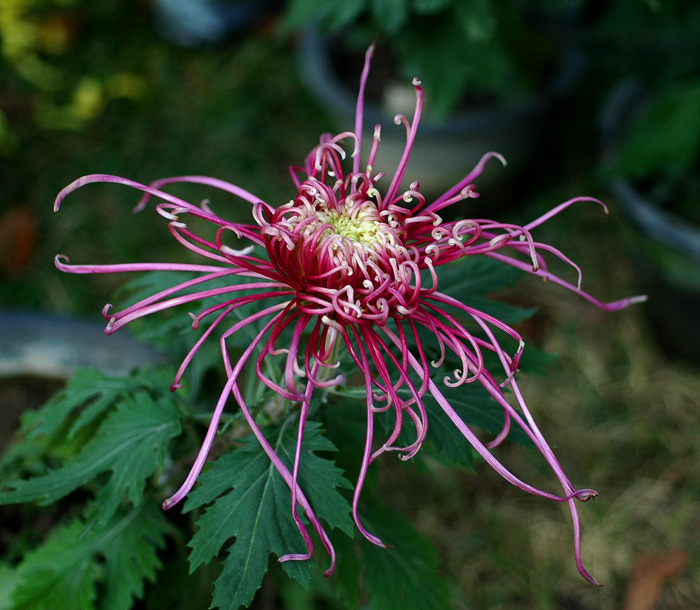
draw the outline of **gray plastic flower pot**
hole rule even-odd
[[[509,164],[504,169],[497,160],[491,161],[480,178],[478,187],[515,175],[532,160],[547,123],[546,119],[552,100],[574,81],[579,71],[580,61],[573,59],[557,78],[552,90],[542,95],[534,95],[512,103],[494,103],[456,112],[440,123],[423,114],[406,176],[407,181],[419,180],[425,196],[440,195],[466,175],[485,153],[493,151],[503,155]],[[331,40],[309,30],[299,41],[298,56],[301,75],[313,98],[338,118],[340,129],[352,129],[354,121],[359,82],[350,89],[335,72],[331,55]],[[405,146],[405,128],[394,123],[394,117],[399,112],[412,120],[415,97],[410,81],[391,84],[383,99],[390,100],[382,106],[366,100],[363,143],[364,155],[369,151],[375,124],[383,125],[375,169],[391,173],[397,165]],[[370,71],[369,80],[380,78],[376,65]]]
[[[220,42],[259,24],[281,4],[280,0],[153,0],[156,28],[162,37],[173,44],[185,47],[197,47]]]
[[[105,324],[98,321],[88,321],[48,313],[0,310],[0,377],[27,375],[47,378],[66,379],[79,367],[95,368],[108,375],[123,376],[136,367],[163,361],[164,357],[148,346],[137,342],[125,333],[106,336],[104,332]]]
[[[8,443],[24,410],[38,407],[60,389],[68,377],[79,367],[95,368],[108,375],[123,376],[136,367],[163,361],[164,356],[149,347],[135,341],[126,334],[105,336],[103,323],[70,318],[42,312],[35,312],[0,310],[0,453]]]
[[[623,230],[630,253],[635,263],[640,286],[650,297],[645,307],[660,345],[669,353],[700,365],[700,228],[669,211],[662,209],[660,204],[630,181],[616,178],[609,185],[614,197],[613,202],[622,213],[624,220]],[[643,93],[636,83],[628,82],[619,86],[609,100],[602,117],[602,125],[604,144],[604,162],[611,158],[628,122],[643,98]]]

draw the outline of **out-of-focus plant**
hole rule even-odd
[[[663,88],[648,99],[641,99],[639,111],[624,134],[615,158],[607,171],[614,175],[634,181],[654,199],[670,210],[700,227],[700,80],[689,79]]]
[[[617,125],[616,155],[605,170],[610,175],[634,181],[663,206],[700,225],[700,214],[697,202],[700,195],[700,18],[700,4],[692,0],[674,0],[667,2],[642,2],[638,0],[617,0],[586,16],[593,32],[590,48],[598,72],[612,87],[625,81],[634,82],[638,90],[636,97],[637,104],[629,108],[628,116],[620,117],[626,124]]]
[[[641,77],[656,88],[678,81],[698,72],[700,68],[700,5],[693,0],[671,0],[660,2],[653,0],[615,0],[611,2],[596,2],[590,1],[584,3],[580,13],[580,23],[583,39],[587,41],[587,52],[595,63],[595,72],[600,78]]]
[[[0,107],[0,152],[9,153],[18,145],[18,139],[12,127],[12,120],[4,106],[13,106],[15,96],[22,100],[19,105],[27,107],[40,127],[51,129],[79,129],[86,123],[99,115],[105,103],[114,98],[140,99],[146,91],[145,81],[131,72],[93,73],[70,59],[75,40],[81,36],[81,21],[101,4],[80,0],[4,0],[0,6],[0,53],[3,60],[0,67]]]
[[[457,0],[399,0],[381,1],[359,0],[331,0],[320,3],[314,0],[291,0],[283,21],[284,27],[290,30],[299,30],[310,27],[339,38],[351,49],[362,49],[379,33],[378,42],[386,46],[397,63],[401,78],[408,78],[418,73],[431,95],[428,109],[433,117],[443,118],[467,99],[473,101],[496,98],[505,102],[541,91],[548,86],[557,62],[559,52],[555,39],[567,17],[568,3],[532,2],[525,0],[479,0],[472,2]]]

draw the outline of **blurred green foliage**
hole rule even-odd
[[[76,28],[65,53],[49,60],[60,63],[67,85],[80,83],[83,74],[104,85],[120,74],[129,74],[145,85],[141,99],[119,97],[104,99],[97,117],[82,122],[80,129],[63,124],[39,128],[36,97],[46,95],[19,77],[7,61],[0,68],[0,105],[17,145],[0,163],[0,223],[9,227],[5,214],[17,209],[26,211],[36,235],[30,260],[23,267],[13,267],[9,251],[13,247],[12,236],[0,240],[0,306],[38,307],[90,313],[104,305],[101,298],[122,281],[101,277],[87,283],[58,275],[52,263],[54,255],[71,250],[73,262],[138,261],[146,251],[152,259],[165,260],[174,244],[166,231],[152,231],[152,223],[158,218],[151,207],[134,216],[130,213],[138,198],[126,190],[96,187],[63,207],[58,215],[52,214],[53,199],[62,188],[81,175],[98,172],[121,175],[146,183],[161,177],[186,174],[212,175],[242,185],[272,204],[291,198],[293,186],[287,170],[289,163],[299,163],[318,140],[319,134],[330,128],[330,119],[307,97],[297,80],[293,53],[268,30],[216,48],[180,49],[171,47],[155,35],[149,6],[135,0],[98,0],[83,6],[77,1],[59,9],[70,14]],[[215,198],[211,203],[232,219],[248,217],[249,209],[228,198]],[[184,196],[205,197],[211,193],[184,188],[175,191]],[[73,88],[50,94],[55,101],[71,99]]]
[[[618,151],[606,174],[633,180],[660,205],[700,225],[700,176],[698,162],[700,156],[700,6],[694,0],[673,0],[666,2],[643,2],[639,0],[617,0],[609,5],[598,4],[599,12],[591,11],[592,37],[590,47],[599,73],[618,83],[635,82],[640,91],[636,106],[629,108],[629,114],[620,117]]]
[[[557,38],[567,21],[568,3],[541,3],[524,0],[368,0],[331,0],[320,5],[313,0],[290,0],[283,26],[290,31],[314,27],[328,34],[341,36],[355,50],[362,51],[379,35],[379,42],[386,45],[397,62],[400,77],[408,80],[419,75],[430,96],[430,112],[434,117],[443,118],[466,99],[498,99],[506,101],[540,92],[548,87],[558,60]]]
[[[89,2],[82,0],[5,0],[0,9],[0,54],[3,60],[0,75],[7,85],[3,99],[10,112],[0,110],[0,153],[7,155],[16,150],[21,139],[13,127],[15,115],[13,106],[23,108],[32,114],[37,126],[44,128],[80,129],[85,123],[99,116],[106,103],[114,99],[142,100],[146,92],[146,84],[142,77],[111,62],[112,58],[105,50],[103,33],[113,22],[119,3]],[[76,42],[84,43],[89,36],[89,53],[75,53]]]

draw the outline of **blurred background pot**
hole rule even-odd
[[[652,176],[628,177],[624,169],[625,147],[632,143],[632,128],[638,128],[654,110],[654,102],[637,82],[629,81],[619,86],[610,98],[602,118],[605,170],[610,179],[609,186],[615,201],[624,216],[624,235],[637,268],[638,281],[649,297],[646,309],[660,344],[670,353],[700,364],[700,225],[684,211],[688,206],[681,201],[690,196],[696,210],[700,209],[700,201],[691,195],[700,176],[700,169],[692,162],[683,175],[673,177],[669,184],[661,166]],[[647,146],[654,146],[655,138],[650,133]],[[683,129],[692,130],[692,125],[686,123]],[[688,141],[694,146],[691,133]],[[674,153],[673,158],[677,160],[680,156]],[[645,153],[654,156],[654,150]]]
[[[108,375],[115,376],[125,376],[134,368],[163,361],[163,355],[123,333],[108,336],[104,335],[104,323],[89,321],[40,312],[0,310],[0,453],[13,433],[22,412],[41,405],[62,386],[78,367],[95,368]]]
[[[445,117],[436,118],[430,114],[430,90],[425,91],[426,104],[407,173],[407,180],[419,179],[423,193],[428,197],[440,195],[467,174],[485,153],[494,151],[503,155],[509,164],[505,168],[496,160],[489,163],[479,182],[480,187],[497,181],[502,182],[522,172],[534,158],[540,141],[547,128],[547,118],[554,102],[574,82],[582,64],[581,58],[573,52],[562,64],[561,70],[547,91],[502,101],[492,94],[468,98]],[[301,37],[298,50],[301,75],[313,98],[335,115],[342,129],[352,129],[363,55],[349,51],[340,38],[327,37],[311,30]],[[412,119],[415,105],[415,93],[410,80],[402,77],[392,56],[380,45],[374,55],[366,95],[363,149],[365,156],[369,150],[375,124],[382,124],[381,142],[375,166],[379,170],[391,172],[397,165],[405,146],[406,136],[404,127],[393,124],[397,113]]]
[[[278,0],[154,0],[155,26],[162,37],[174,44],[186,47],[196,47],[216,43],[240,34],[262,23],[281,4]]]

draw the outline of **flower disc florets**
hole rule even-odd
[[[420,286],[419,269],[419,252],[414,248],[410,250],[403,244],[407,234],[403,218],[409,211],[396,206],[381,212],[378,207],[379,194],[364,173],[337,180],[332,187],[315,178],[308,179],[301,184],[297,197],[292,201],[273,210],[265,208],[263,204],[256,206],[256,214],[270,259],[289,285],[297,290],[298,307],[307,313],[326,315],[340,323],[385,321],[390,316],[405,316],[414,311]]]

